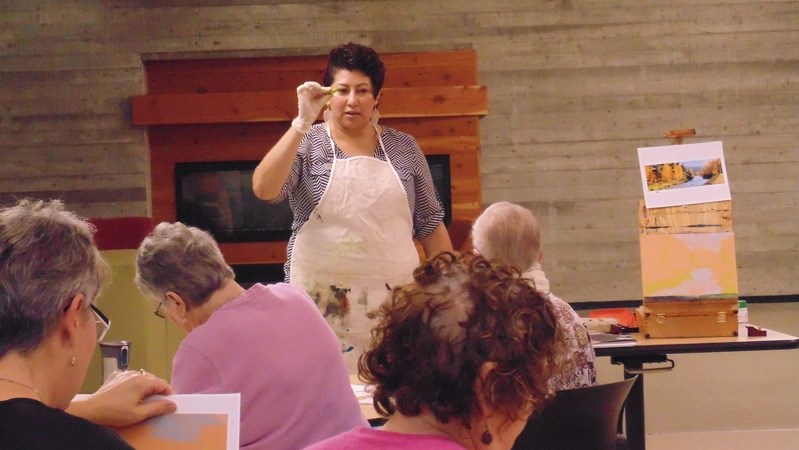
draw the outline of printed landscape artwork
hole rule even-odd
[[[666,234],[640,234],[643,295],[647,301],[658,300],[733,299],[738,297],[738,286],[734,236],[732,232],[716,233]]]
[[[652,208],[730,200],[730,193],[721,141],[705,143],[639,148],[638,152],[645,203],[647,208]]]

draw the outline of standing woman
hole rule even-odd
[[[312,297],[341,340],[351,370],[355,369],[357,358],[368,344],[371,324],[365,312],[380,305],[392,287],[407,282],[419,261],[413,238],[419,239],[428,257],[453,248],[443,221],[444,215],[423,153],[410,135],[379,125],[377,107],[386,69],[372,48],[350,43],[334,48],[330,53],[323,84],[308,81],[297,88],[299,112],[291,127],[265,156],[253,174],[253,190],[263,200],[280,200],[288,196],[294,217],[285,269],[287,282],[304,288]],[[324,124],[312,125],[325,105]]]

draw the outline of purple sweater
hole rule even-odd
[[[241,393],[241,424],[240,447],[250,449],[298,449],[355,427],[368,426],[360,411],[358,402],[352,390],[340,349],[340,343],[312,301],[304,291],[287,284],[280,283],[273,285],[257,284],[216,310],[205,323],[191,331],[183,340],[174,358],[172,385],[177,394],[212,393]]]

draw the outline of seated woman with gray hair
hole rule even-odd
[[[545,298],[534,290],[530,282],[520,277],[518,270],[500,261],[492,261],[470,254],[455,255],[444,251],[414,270],[413,282],[394,288],[390,297],[375,313],[378,320],[370,347],[359,359],[359,377],[374,387],[374,401],[377,412],[389,418],[382,428],[359,428],[310,446],[308,450],[364,449],[510,449],[532,413],[541,409],[552,392],[547,386],[554,358],[555,319]]]
[[[587,329],[580,318],[570,305],[550,292],[550,286],[540,264],[543,254],[541,247],[541,235],[538,221],[531,211],[519,205],[507,202],[499,202],[491,205],[475,220],[472,229],[472,240],[475,251],[487,258],[503,260],[521,269],[524,277],[532,279],[537,290],[548,298],[556,315],[559,327],[558,340],[563,351],[558,354],[558,368],[549,384],[555,389],[562,390],[589,386],[596,383],[595,356]]]
[[[96,424],[122,426],[132,424],[154,415],[175,411],[175,404],[166,400],[143,401],[151,394],[171,394],[167,381],[139,372],[115,373],[110,380],[86,400],[72,401],[82,384],[97,344],[108,329],[110,322],[95,304],[108,273],[108,267],[94,243],[92,225],[64,209],[60,201],[21,200],[17,205],[0,209],[0,448],[5,450],[26,449],[133,449],[113,432]]]
[[[205,231],[179,223],[162,222],[146,237],[138,249],[136,282],[140,290],[157,304],[155,314],[168,319],[188,333],[178,348],[173,361],[172,386],[178,394],[207,393],[241,393],[241,422],[240,447],[250,449],[293,449],[300,448],[357,426],[368,426],[351,387],[338,340],[310,297],[302,289],[283,283],[270,285],[256,284],[247,290],[235,281],[234,272],[225,261],[215,240]]]

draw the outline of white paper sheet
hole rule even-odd
[[[721,141],[703,143],[639,148],[638,152],[641,177],[646,207],[652,208],[723,201],[731,199],[725,160]],[[684,182],[677,182],[666,176],[669,181],[658,180],[658,176],[663,175],[667,171],[671,173],[674,169],[689,174]],[[704,168],[714,164],[720,167],[720,172],[707,179],[701,175]]]

